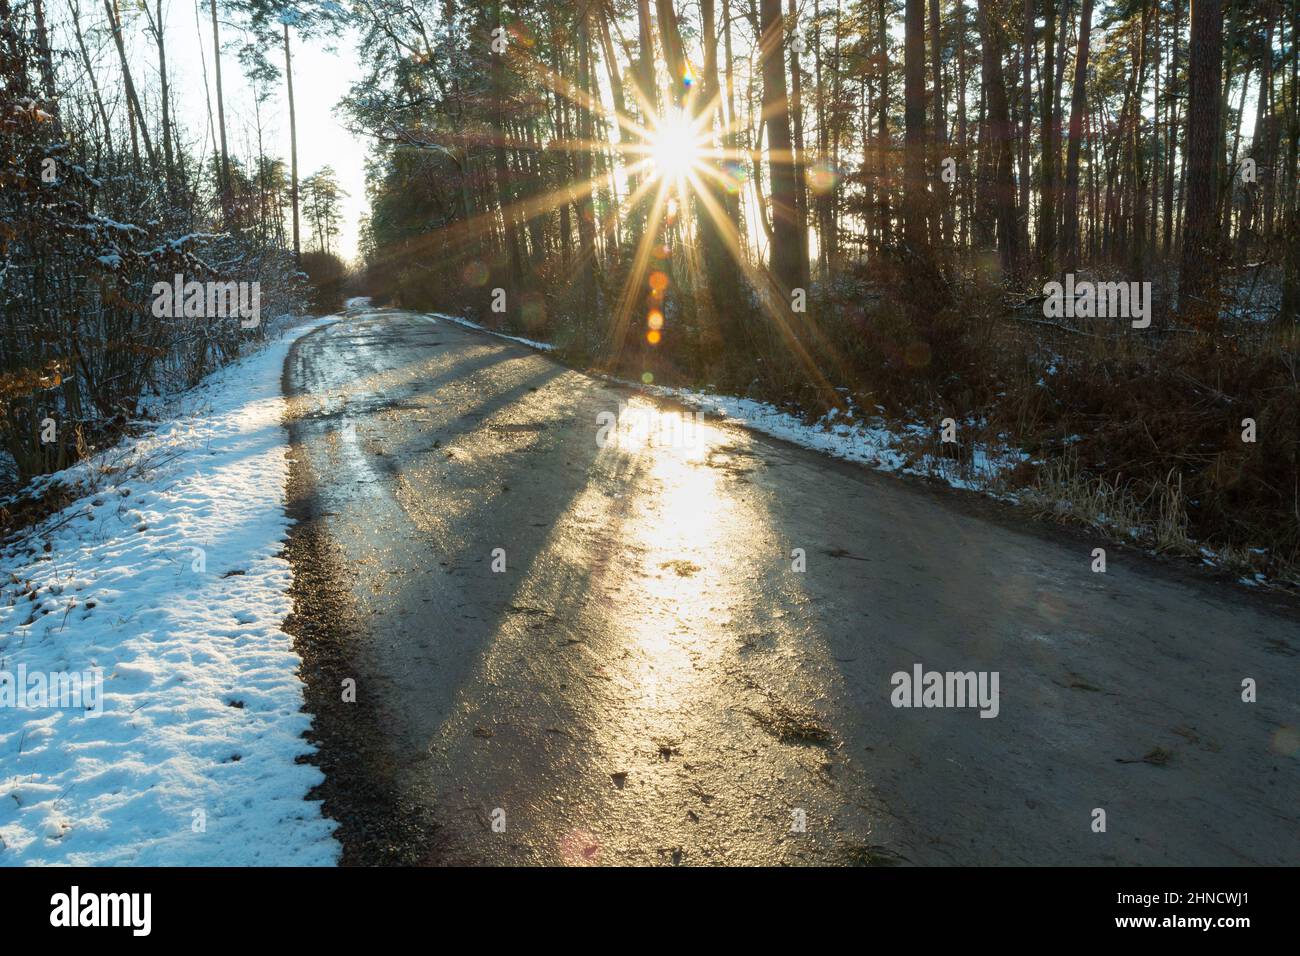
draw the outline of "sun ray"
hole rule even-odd
[[[734,114],[727,122],[720,88],[707,90],[697,81],[684,90],[655,85],[645,90],[636,69],[624,88],[640,120],[630,111],[607,108],[598,90],[586,91],[530,54],[513,53],[516,64],[554,94],[599,118],[602,130],[618,129],[619,136],[551,138],[540,148],[570,155],[588,153],[609,157],[604,170],[583,182],[570,182],[542,194],[509,201],[438,230],[428,241],[474,250],[484,229],[498,229],[503,221],[525,225],[570,203],[579,209],[600,190],[612,197],[615,215],[601,218],[600,242],[566,259],[566,283],[599,266],[592,260],[599,245],[613,244],[612,262],[623,263],[619,226],[629,222],[637,240],[606,333],[612,359],[627,345],[631,319],[646,295],[651,256],[669,241],[682,245],[682,267],[708,303],[710,292],[703,270],[697,228],[706,222],[754,292],[763,312],[788,350],[816,385],[829,391],[830,386],[808,351],[811,345],[824,354],[835,351],[813,320],[790,309],[791,290],[783,288],[768,268],[748,255],[736,223],[721,205],[722,192],[741,193],[744,209],[770,201],[753,177],[764,167],[795,164],[793,150],[774,150],[764,145],[761,114],[756,142],[752,126],[742,125]],[[536,149],[537,145],[500,132],[481,131],[441,137],[445,143],[505,146],[514,150]],[[766,229],[752,239],[760,253]],[[710,303],[701,318],[710,322],[715,307]]]
[[[755,289],[759,291],[759,301],[787,345],[812,380],[826,393],[833,395],[833,388],[792,327],[794,313],[788,306],[792,290],[785,288],[768,269],[754,266],[740,249],[738,234],[730,218],[704,185],[694,180],[694,195],[717,228],[727,249]],[[806,320],[800,323],[818,338],[821,345],[829,347],[814,324]]]
[[[621,349],[627,333],[633,307],[647,275],[647,266],[657,239],[657,235],[666,205],[668,187],[666,181],[658,180],[658,191],[652,203],[648,215],[648,220],[640,237],[627,280],[620,292],[608,340],[614,350]]]

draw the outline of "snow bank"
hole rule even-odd
[[[95,479],[98,490],[44,523],[35,553],[6,554],[0,587],[0,864],[261,865],[329,865],[339,857],[333,826],[304,795],[322,778],[319,769],[294,761],[309,750],[298,659],[281,624],[290,611],[290,567],[280,555],[289,524],[284,508],[287,465],[280,375],[291,341],[330,319],[319,319],[298,327],[264,349],[216,373],[178,401],[179,415],[138,439],[77,466],[65,478]],[[5,675],[11,692],[20,665],[28,676],[77,672],[102,678],[102,700],[3,696]]]

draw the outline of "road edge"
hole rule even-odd
[[[316,481],[301,440],[302,392],[293,383],[291,370],[303,342],[329,327],[325,326],[296,340],[287,353],[281,373],[281,390],[287,405],[282,425],[288,434],[287,455],[289,464],[285,510],[291,522],[283,551],[293,573],[289,592],[293,609],[282,625],[301,661],[299,676],[304,685],[304,708],[313,718],[307,737],[316,751],[305,759],[319,768],[325,779],[310,792],[307,799],[320,800],[323,814],[339,824],[334,836],[343,849],[340,866],[407,866],[437,863],[433,857],[437,828],[428,810],[402,799],[394,768],[383,747],[382,716],[368,693],[357,693],[355,703],[343,702],[343,681],[359,677],[354,658],[365,633],[349,597],[350,589],[315,493]]]

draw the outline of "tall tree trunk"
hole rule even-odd
[[[1290,92],[1290,108],[1288,114],[1288,150],[1284,180],[1287,186],[1287,199],[1282,213],[1287,222],[1300,211],[1300,54],[1291,57]],[[1300,5],[1292,5],[1290,35],[1292,51],[1300,49],[1297,45],[1300,40]]]
[[[1102,149],[1099,143],[1099,138],[1097,133],[1099,112],[1089,110],[1086,117],[1088,153],[1089,157],[1088,172],[1088,259],[1094,259],[1097,253],[1099,222],[1100,196],[1100,180],[1098,166]]]
[[[1244,46],[1239,25],[1242,9],[1241,5],[1229,3],[1230,17],[1224,37],[1227,44],[1226,56],[1220,57],[1224,65],[1221,75],[1221,103],[1218,114],[1217,147],[1218,152],[1216,163],[1223,164],[1226,153],[1228,174],[1217,177],[1216,206],[1213,219],[1224,231],[1231,222],[1231,215],[1225,212],[1235,179],[1237,142],[1229,149],[1228,125],[1234,114],[1231,104],[1231,95],[1236,76],[1237,66]],[[1243,108],[1249,85],[1249,70],[1246,69],[1242,78],[1241,103]],[[1237,110],[1237,128],[1239,138],[1241,110]]]
[[[505,98],[506,94],[506,53],[493,52],[492,56],[491,77],[493,128],[493,162],[503,226],[508,266],[509,293],[514,301],[518,298],[523,282],[523,272],[516,214],[514,182],[508,167],[505,144],[506,126]],[[498,2],[496,22],[500,22],[500,6]]]
[[[878,122],[877,177],[878,214],[879,218],[879,241],[881,248],[888,246],[892,236],[890,189],[892,178],[890,168],[892,153],[888,121],[889,109],[889,76],[890,70],[888,45],[889,39],[886,15],[886,0],[877,0],[879,54],[877,58],[878,79],[880,87],[878,102],[879,117]]]
[[[607,69],[616,117],[627,117],[626,97],[620,70],[610,35],[607,11],[598,12],[601,45]],[[619,215],[619,202],[614,204],[615,219],[613,251],[615,263],[619,258],[622,239]],[[628,173],[628,195],[635,194],[640,178],[634,173]],[[614,126],[616,141],[620,146],[624,141],[624,132],[621,123],[615,121]],[[529,221],[530,228],[540,228],[539,216],[533,216]],[[533,257],[534,262],[539,261],[539,251],[534,242]],[[529,126],[529,141],[531,146],[533,138],[532,122]]]
[[[784,31],[779,0],[760,0],[761,24],[760,44],[763,116],[767,132],[773,228],[769,260],[771,274],[783,295],[800,286],[805,267],[801,267],[797,212],[795,207],[796,185],[792,159],[784,55]]]
[[[140,140],[144,145],[151,171],[157,171],[158,162],[136,91],[125,50],[120,20],[113,6],[112,0],[104,0],[105,7],[123,75],[123,84],[127,97],[133,140],[135,138],[137,125]]]
[[[1146,271],[1147,213],[1147,181],[1141,146],[1141,131],[1143,120],[1142,104],[1147,62],[1147,42],[1153,2],[1144,2],[1140,23],[1134,88],[1135,92],[1130,116],[1128,174],[1131,185],[1132,199],[1131,207],[1133,226],[1131,241],[1131,266],[1136,280],[1143,280]]]
[[[174,186],[174,161],[171,134],[169,75],[167,67],[165,33],[162,0],[156,0],[155,15],[150,18],[159,60],[160,98],[165,174],[170,194]],[[147,5],[144,12],[149,13]]]
[[[1066,271],[1073,271],[1077,265],[1079,256],[1079,172],[1084,120],[1087,108],[1087,68],[1089,53],[1093,0],[1083,0],[1080,17],[1079,36],[1071,103],[1065,177],[1065,211],[1064,216],[1063,255]]]
[[[794,173],[795,189],[795,210],[799,241],[799,260],[801,268],[800,287],[807,287],[809,278],[808,269],[809,254],[806,175],[805,164],[802,95],[802,81],[798,48],[791,43],[790,63],[791,79],[791,98],[790,107],[793,139],[791,160]],[[792,30],[797,30],[797,17],[796,0],[788,0],[788,11]]]
[[[977,137],[975,171],[976,188],[971,207],[972,233],[972,244],[980,249],[996,248],[997,239],[993,193],[994,152],[990,140],[989,103],[989,84],[984,82],[984,66],[981,42],[981,77],[977,119]],[[977,26],[981,21],[977,7]]]
[[[820,0],[814,0],[814,72],[815,94],[814,106],[817,126],[817,149],[818,161],[823,164],[827,161],[829,146],[828,117],[826,111],[825,83],[823,69]],[[829,274],[833,250],[834,238],[829,220],[834,184],[829,187],[818,190],[814,202],[816,226],[818,237],[818,259],[823,275]],[[837,64],[835,71],[837,79],[839,71]]]
[[[223,214],[228,222],[231,214],[231,189],[226,127],[224,111],[224,98],[221,67],[220,35],[219,30],[217,0],[210,0],[210,10],[213,29],[214,57],[221,158],[220,173]]]
[[[830,270],[838,270],[840,260],[840,230],[839,226],[841,150],[844,138],[840,109],[843,101],[843,86],[845,74],[841,52],[844,35],[842,12],[838,3],[836,7],[833,82],[832,89],[834,118],[833,129],[827,129],[832,143],[831,167],[834,177],[831,188],[825,197],[826,219],[825,237],[828,244],[828,262]],[[864,140],[867,126],[864,121]]]
[[[1073,0],[1061,0],[1056,23],[1057,42],[1055,56],[1055,74],[1053,80],[1052,107],[1052,131],[1055,148],[1053,154],[1053,169],[1056,194],[1053,198],[1055,209],[1054,232],[1054,260],[1060,260],[1060,238],[1063,231],[1063,204],[1061,200],[1063,159],[1062,152],[1062,124],[1063,120],[1062,97],[1066,71],[1068,27],[1071,11],[1074,5]]]
[[[708,283],[708,299],[703,303],[713,320],[718,336],[715,343],[725,357],[727,344],[737,342],[740,331],[737,314],[741,301],[735,257],[739,254],[735,224],[727,208],[727,196],[719,181],[717,169],[702,178],[701,209],[697,220]],[[700,91],[702,103],[711,114],[706,127],[709,149],[713,144],[714,119],[722,117],[722,98],[718,70],[715,0],[700,0],[704,54]]]
[[[1059,126],[1055,113],[1054,89],[1055,65],[1055,12],[1052,0],[1045,2],[1046,24],[1044,42],[1044,67],[1040,85],[1041,114],[1040,133],[1041,160],[1040,209],[1038,233],[1041,268],[1046,275],[1052,273],[1055,265],[1056,221],[1056,164],[1059,153]]]
[[[289,28],[287,23],[282,26],[285,57],[285,67],[290,124],[291,148],[291,195],[293,248],[296,263],[301,259],[300,235],[299,180],[296,134],[296,117]]]
[[[637,0],[638,28],[638,54],[633,66],[633,76],[637,94],[636,99],[639,107],[650,115],[643,116],[643,124],[647,129],[652,128],[658,113],[658,97],[654,76],[654,52],[650,13],[649,0]],[[639,203],[631,212],[632,243],[639,245],[645,228],[648,203]]]
[[[728,121],[722,144],[734,163],[739,161],[735,153],[739,148],[739,124],[736,106],[734,83],[731,20],[728,0],[723,0],[723,28],[725,63],[726,102]],[[744,232],[739,229],[740,219],[740,189],[730,189],[725,192],[724,203],[728,217],[736,228],[742,242]]]
[[[1035,55],[1034,28],[1034,0],[1023,0],[1023,32],[1021,46],[1021,87],[1015,99],[1018,109],[1013,106],[1018,128],[1014,138],[1018,145],[1019,169],[1018,181],[1019,191],[1018,220],[1020,246],[1029,258],[1029,221],[1032,213],[1031,186],[1031,149],[1033,118],[1034,113],[1032,89],[1032,59]]]
[[[1222,0],[1192,0],[1188,90],[1186,215],[1180,282],[1179,309],[1184,314],[1206,314],[1217,289],[1219,230],[1215,219],[1220,106],[1222,101],[1222,77],[1223,15]]]
[[[933,85],[934,162],[930,165],[932,169],[947,155],[948,137],[946,115],[947,102],[944,81],[941,33],[941,0],[930,0],[929,15]],[[936,234],[945,249],[949,247],[952,239],[953,225],[952,200],[943,189],[942,198],[942,217],[934,217],[932,224],[932,235]]]
[[[1254,237],[1257,221],[1257,211],[1263,190],[1273,177],[1272,165],[1268,147],[1269,135],[1272,80],[1272,39],[1277,8],[1274,2],[1268,2],[1264,9],[1265,28],[1260,51],[1260,79],[1254,128],[1250,153],[1256,164],[1256,184],[1244,184],[1243,193],[1247,199],[1242,214],[1242,222],[1238,237],[1238,256],[1241,261],[1245,261],[1250,240]]]
[[[925,30],[926,0],[906,0],[905,15],[904,80],[905,152],[904,193],[904,234],[906,243],[912,255],[922,255],[929,243],[927,220],[926,161],[927,138],[926,131],[925,59]]]
[[[1018,228],[1016,206],[1013,145],[1005,79],[1003,73],[1003,40],[992,10],[991,0],[978,0],[978,26],[983,48],[982,69],[983,84],[988,93],[988,122],[991,170],[991,193],[997,224],[997,238],[1003,275],[1014,278],[1019,274]]]
[[[959,164],[962,170],[958,178],[958,190],[961,218],[958,246],[963,250],[967,247],[971,212],[970,205],[971,187],[968,169],[968,147],[966,107],[967,82],[965,41],[966,37],[965,0],[956,0],[958,32],[957,62],[958,74],[957,107]]]
[[[1263,121],[1263,135],[1264,143],[1260,165],[1268,170],[1262,182],[1263,200],[1261,235],[1266,244],[1271,240],[1276,222],[1277,160],[1280,141],[1281,123],[1284,112],[1277,109],[1277,94],[1273,69],[1271,35],[1276,22],[1279,42],[1284,39],[1285,24],[1280,20],[1276,0],[1270,6],[1269,41],[1266,45],[1266,55],[1268,59],[1268,78],[1269,105]]]
[[[1158,223],[1161,192],[1161,174],[1164,166],[1161,156],[1160,131],[1161,73],[1161,9],[1160,0],[1155,0],[1153,12],[1153,29],[1151,33],[1152,53],[1152,75],[1154,87],[1150,167],[1151,171],[1150,187],[1149,233],[1147,240],[1148,249],[1154,252],[1158,243]]]
[[[51,107],[57,110],[55,76],[52,53],[45,21],[43,0],[34,0],[33,6],[35,33],[39,64],[42,81],[42,89]]]
[[[1113,259],[1126,249],[1131,213],[1128,203],[1128,187],[1132,180],[1128,164],[1130,139],[1130,112],[1135,107],[1137,75],[1136,64],[1138,43],[1131,39],[1126,48],[1133,53],[1135,68],[1127,71],[1123,97],[1117,123],[1117,132],[1110,144],[1110,165],[1108,169],[1108,228],[1106,234],[1106,255]],[[1107,107],[1104,99],[1098,104],[1103,110]],[[1129,33],[1137,29],[1130,20]]]
[[[684,81],[687,69],[684,47],[679,28],[676,14],[671,0],[655,0],[660,39],[669,73],[669,83],[668,98],[670,103],[679,104],[685,88]]]
[[[594,285],[591,281],[598,266],[595,254],[595,210],[593,200],[593,164],[594,151],[588,144],[576,151],[576,173],[581,187],[575,199],[575,206],[583,268],[582,273],[586,291],[594,304]],[[583,145],[595,142],[593,112],[589,104],[593,97],[594,79],[591,64],[590,5],[585,5],[579,14],[577,44],[577,86],[580,92],[580,100],[576,105],[580,139]]]
[[[1279,315],[1279,322],[1293,322],[1300,318],[1300,56],[1293,55],[1291,61],[1288,157],[1286,161],[1288,194],[1283,211],[1283,277]],[[1293,4],[1291,8],[1290,30],[1291,50],[1296,50],[1297,38],[1300,34],[1300,6]]]
[[[1173,10],[1172,48],[1166,78],[1166,147],[1167,151],[1163,201],[1163,233],[1162,248],[1163,254],[1167,259],[1171,253],[1175,222],[1173,202],[1175,179],[1174,173],[1177,150],[1178,99],[1175,95],[1175,80],[1178,75],[1181,4],[1174,3]]]
[[[1246,100],[1250,85],[1249,68],[1243,73],[1241,95],[1238,107],[1235,111],[1230,111],[1236,118],[1231,149],[1229,153],[1228,174],[1220,178],[1218,218],[1221,224],[1225,244],[1230,237],[1233,213],[1234,184],[1240,168],[1240,147]]]

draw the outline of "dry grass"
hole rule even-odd
[[[1038,517],[1081,524],[1120,539],[1147,544],[1164,553],[1191,554],[1196,553],[1196,543],[1189,537],[1186,504],[1182,489],[1182,476],[1171,470],[1164,479],[1143,490],[1137,481],[1091,475],[1081,469],[1076,455],[1069,454],[1040,467],[1033,483],[1022,496]]]

